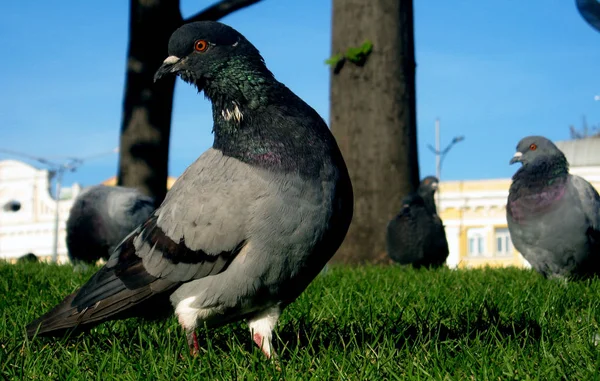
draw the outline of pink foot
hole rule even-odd
[[[258,333],[254,333],[253,338],[253,339],[256,344],[261,350],[265,355],[266,357],[270,359],[271,357],[271,353],[267,351],[263,348],[263,336]]]

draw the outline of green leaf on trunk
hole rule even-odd
[[[346,50],[345,54],[336,54],[331,57],[324,62],[333,68],[335,73],[337,74],[343,65],[344,62],[347,61],[351,62],[358,66],[363,66],[366,62],[367,58],[371,53],[373,49],[373,44],[370,40],[366,40],[363,44],[358,47],[351,47]]]

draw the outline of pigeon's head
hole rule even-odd
[[[558,159],[566,162],[564,155],[551,141],[541,136],[529,136],[522,139],[518,144],[516,149],[517,151],[509,162],[512,164],[519,162],[525,166],[526,165],[538,162],[547,161],[553,161],[553,159]]]
[[[184,81],[195,84],[199,90],[203,90],[206,84],[217,78],[227,76],[229,80],[219,81],[225,86],[235,80],[235,74],[240,75],[239,70],[241,65],[254,71],[267,70],[263,60],[258,51],[244,36],[232,28],[222,23],[210,21],[201,21],[183,25],[174,32],[170,38],[168,46],[168,56],[155,74],[154,82],[168,74],[179,75]]]
[[[435,176],[426,176],[421,182],[419,186],[419,190],[420,192],[429,193],[433,193],[438,189],[439,181]]]

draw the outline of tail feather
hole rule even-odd
[[[77,294],[76,292],[66,297],[63,301],[50,311],[27,325],[27,334],[30,339],[34,336],[61,336],[68,332],[80,332],[88,330],[99,324],[109,320],[121,319],[137,315],[130,307],[138,305],[154,295],[150,288],[147,287],[136,290],[125,290],[100,301],[94,305],[83,309],[80,312],[78,305],[71,305]]]
[[[64,333],[66,329],[77,327],[79,314],[76,307],[71,307],[71,304],[76,294],[76,292],[69,295],[60,303],[47,313],[27,325],[26,329],[28,337],[30,338],[37,334],[38,335],[44,335],[53,332],[57,335],[65,334]]]
[[[181,284],[164,278],[155,277],[146,271],[141,257],[136,254],[136,249],[133,241],[139,232],[136,231],[123,241],[106,265],[90,278],[79,290],[68,296],[53,309],[31,323],[27,327],[27,334],[30,338],[36,335],[49,336],[62,336],[68,331],[84,331],[106,321],[126,318],[136,316],[141,316],[149,319],[164,317],[172,308],[169,302],[169,292]],[[128,276],[122,277],[125,270]]]

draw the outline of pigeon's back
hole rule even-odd
[[[388,255],[396,262],[407,265],[433,267],[443,266],[449,253],[447,241],[443,224],[440,218],[429,210],[424,202],[409,201],[403,207],[397,216],[389,222],[387,229],[386,240]]]
[[[112,187],[99,185],[87,188],[76,198],[70,211],[66,226],[67,233],[66,241],[70,259],[75,262],[80,261],[91,263],[101,258],[108,259],[113,250],[127,234],[133,230],[147,218],[154,208],[153,200],[134,189],[121,187]]]
[[[144,195],[136,189],[132,188],[118,187],[111,187],[106,197],[106,206],[107,218],[112,222],[110,227],[113,227],[111,239],[120,241],[125,236],[145,221],[155,208],[154,201],[152,198]]]
[[[600,275],[600,196],[595,188],[587,181],[579,176],[573,175],[569,175],[569,196],[573,201],[575,208],[567,208],[572,214],[576,209],[578,217],[576,221],[583,220],[581,229],[584,233],[583,243],[581,244],[582,250],[575,254],[575,261],[579,264],[574,272],[576,276],[586,277],[596,275]]]

